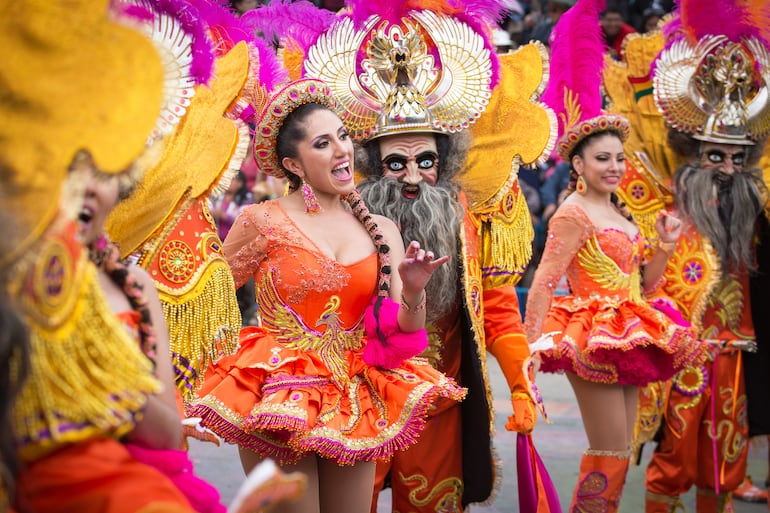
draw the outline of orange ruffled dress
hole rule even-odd
[[[641,293],[640,267],[645,247],[644,238],[639,234],[632,240],[625,232],[614,229],[597,230],[580,206],[568,204],[561,207],[549,222],[549,233],[544,254],[528,294],[525,328],[528,339],[532,344],[541,334],[553,334],[554,348],[540,352],[543,372],[571,372],[588,381],[612,384],[643,386],[651,382],[667,380],[684,367],[701,361],[705,355],[688,327],[680,325],[645,301]],[[554,288],[566,272],[571,294],[553,298]]]
[[[405,361],[401,366],[387,371],[367,365],[361,357],[364,342],[362,315],[376,291],[379,267],[376,253],[347,266],[325,256],[297,227],[276,200],[246,207],[233,225],[224,246],[238,288],[253,275],[262,326],[242,329],[238,351],[210,365],[188,415],[203,418],[203,424],[227,440],[283,463],[293,462],[312,452],[342,464],[386,458],[414,443],[429,414],[464,398],[465,390],[418,358]]]

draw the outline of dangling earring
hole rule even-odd
[[[576,192],[582,195],[585,195],[587,190],[587,186],[585,181],[582,175],[578,175],[578,177],[576,181],[576,189],[575,187]]]
[[[302,194],[306,209],[306,213],[310,215],[316,214],[322,210],[312,189],[303,178],[302,185]]]

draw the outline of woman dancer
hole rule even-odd
[[[124,444],[134,459],[157,469],[170,478],[197,513],[223,513],[227,510],[219,501],[219,492],[207,482],[195,476],[192,463],[182,446],[182,396],[174,385],[167,329],[159,297],[151,278],[144,269],[120,259],[118,248],[105,236],[105,220],[120,200],[129,196],[133,184],[129,175],[105,175],[99,172],[87,152],[81,152],[76,155],[71,171],[79,175],[74,180],[82,182],[84,197],[78,218],[81,239],[88,249],[91,261],[97,266],[99,281],[109,305],[126,330],[133,335],[144,353],[153,363],[154,374],[163,385],[159,393],[150,395],[141,419],[133,430],[124,437]],[[228,511],[252,512],[261,511],[263,507],[298,494],[304,485],[304,477],[298,474],[287,476],[274,470],[270,471],[269,464],[254,473],[240,488],[238,503]]]
[[[223,246],[238,287],[253,275],[263,326],[243,328],[239,351],[209,367],[199,393],[201,398],[189,412],[228,441],[240,445],[242,463],[247,471],[266,455],[276,459],[286,468],[302,470],[309,478],[308,493],[289,511],[316,512],[362,512],[370,508],[376,459],[384,458],[412,444],[421,430],[428,412],[443,398],[460,401],[465,391],[423,361],[404,359],[417,354],[426,346],[424,287],[434,270],[448,260],[448,256],[437,258],[414,242],[404,251],[397,228],[390,220],[369,214],[353,185],[353,143],[339,118],[333,111],[334,101],[326,85],[318,80],[299,80],[276,93],[258,121],[254,154],[263,172],[288,178],[292,191],[288,196],[247,207],[233,225]]]
[[[658,244],[648,261],[644,262],[645,240],[636,224],[614,194],[625,172],[623,142],[628,134],[627,120],[616,116],[600,116],[579,124],[571,139],[562,139],[560,150],[571,166],[572,191],[550,220],[546,247],[528,295],[525,328],[529,342],[534,342],[543,334],[552,335],[555,347],[540,353],[544,372],[565,372],[575,393],[590,446],[581,463],[579,481],[570,511],[581,511],[587,502],[605,500],[610,511],[617,511],[628,465],[637,410],[638,387],[670,377],[684,366],[698,360],[703,355],[687,327],[679,325],[646,302],[643,294],[652,292],[658,285],[668,258],[682,230],[682,223],[672,216],[659,216],[656,222]],[[565,273],[571,290],[569,295],[552,299],[554,287]]]

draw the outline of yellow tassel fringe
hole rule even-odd
[[[47,328],[29,315],[25,316],[30,329],[31,359],[31,373],[14,407],[14,431],[19,443],[22,459],[32,460],[66,443],[71,443],[106,434],[119,437],[133,429],[136,415],[144,406],[147,394],[158,393],[160,385],[152,374],[151,362],[146,358],[111,311],[99,287],[96,269],[89,264],[82,267],[82,280],[78,281],[77,299],[68,319],[54,329]]]
[[[237,346],[242,319],[235,294],[235,287],[232,275],[227,267],[214,265],[200,278],[205,285],[198,295],[171,296],[167,293],[159,291],[165,317],[169,330],[171,351],[183,356],[195,370],[200,377],[211,360],[215,361],[222,356],[232,354]],[[190,398],[193,392],[180,383],[179,388],[186,400]]]

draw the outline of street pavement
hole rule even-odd
[[[534,432],[535,445],[557,489],[564,513],[567,512],[573,489],[577,480],[580,457],[588,446],[573,393],[566,378],[560,375],[539,374],[537,380],[551,423],[547,424],[540,418]],[[505,430],[504,425],[512,410],[506,383],[496,363],[491,357],[488,366],[492,382],[497,431],[495,438],[495,446],[502,465],[503,473],[501,485],[492,504],[484,506],[473,506],[468,510],[475,513],[503,513],[518,512],[515,460],[516,434]],[[219,489],[225,504],[233,497],[243,478],[236,446],[224,444],[218,447],[210,443],[203,443],[192,440],[190,448],[190,453],[199,475],[207,479]],[[638,513],[644,511],[644,470],[653,448],[648,445],[643,452],[641,465],[630,467],[619,513]],[[749,474],[753,476],[755,483],[763,483],[767,472],[767,445],[763,447],[751,447],[749,457]],[[768,505],[735,501],[735,513],[768,513]],[[380,497],[378,508],[380,513],[390,513],[390,494],[384,491]],[[687,513],[694,513],[694,489],[683,497]]]

